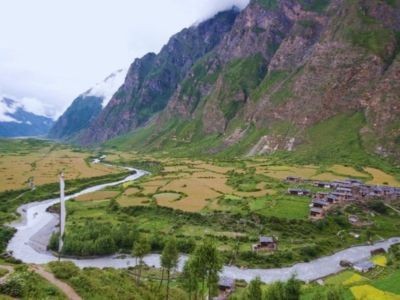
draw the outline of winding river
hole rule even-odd
[[[58,259],[52,253],[46,250],[50,237],[59,222],[59,217],[55,214],[45,211],[51,206],[59,202],[59,199],[52,199],[43,201],[30,203],[17,208],[22,217],[21,220],[11,224],[17,231],[13,238],[9,242],[7,250],[11,252],[14,257],[21,260],[26,263],[39,264],[44,264]],[[339,264],[340,260],[347,260],[351,262],[356,262],[370,258],[370,252],[375,249],[382,248],[387,249],[394,244],[400,243],[400,237],[396,237],[372,245],[352,247],[329,256],[323,257],[307,263],[300,263],[296,264],[291,267],[271,269],[243,269],[233,266],[225,266],[221,275],[237,279],[242,279],[248,281],[258,276],[265,282],[268,283],[280,280],[284,281],[288,279],[294,274],[300,279],[306,281],[312,281],[338,272],[342,270]],[[115,255],[106,257],[87,259],[61,259],[72,261],[79,267],[95,267],[102,268],[106,267],[121,268],[125,268],[135,265],[135,258],[130,256],[119,256]],[[107,187],[119,185],[126,182],[133,181],[149,173],[131,168],[130,168],[126,168],[135,173],[120,181],[95,186],[85,189],[78,193],[66,197],[65,201],[85,194],[101,190]],[[160,258],[159,254],[152,254],[145,257],[144,261],[148,266],[160,267]],[[187,256],[182,255],[180,259],[179,268],[180,270],[187,259]]]

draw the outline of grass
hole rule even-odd
[[[52,299],[56,300],[67,299],[67,297],[57,288],[41,277],[35,273],[28,270],[27,266],[22,265],[15,267],[15,272],[9,276],[4,284],[0,288],[0,293],[3,294],[8,295],[14,298],[29,299]]]
[[[359,286],[355,286],[350,288],[356,300],[362,300],[360,299],[367,300],[393,300],[400,299],[400,296],[392,293],[383,291],[376,288],[370,285],[363,285]]]
[[[382,278],[377,279],[373,281],[371,283],[374,287],[379,289],[385,291],[393,293],[398,294],[400,295],[400,287],[399,283],[400,277],[400,270],[394,270],[392,273]]]

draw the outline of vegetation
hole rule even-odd
[[[9,276],[5,282],[0,285],[0,293],[10,296],[14,298],[31,299],[68,299],[57,288],[50,284],[45,280],[38,275],[33,272],[28,270],[27,266],[22,266],[16,267],[15,272]]]

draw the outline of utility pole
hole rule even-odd
[[[59,241],[58,258],[59,262],[61,257],[61,252],[63,245],[63,236],[65,228],[66,211],[65,208],[65,187],[64,176],[63,172],[61,172],[60,177],[60,232]]]

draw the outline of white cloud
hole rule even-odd
[[[97,84],[85,94],[89,96],[94,96],[103,97],[102,107],[103,106],[104,108],[109,102],[115,93],[118,89],[123,83],[125,79],[127,73],[127,69],[121,69],[107,77],[105,80]]]
[[[35,99],[40,99],[47,108],[52,107],[56,114],[60,114],[71,102],[74,98],[117,69],[127,68],[134,59],[150,51],[157,52],[168,41],[169,37],[178,31],[233,5],[243,8],[250,0],[148,0],[144,1],[132,0],[59,0],[14,0],[0,2],[0,88],[6,93],[14,95],[20,99],[28,96],[32,101],[25,100],[26,105],[35,110],[40,109]]]

